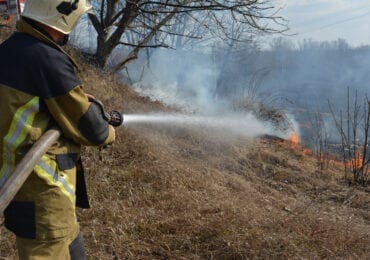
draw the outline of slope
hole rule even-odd
[[[326,172],[319,172],[315,158],[308,156],[284,143],[268,137],[259,139],[233,138],[211,133],[205,129],[192,129],[184,127],[163,128],[148,125],[133,129],[124,127],[118,130],[117,142],[107,149],[85,148],[83,154],[92,209],[77,211],[85,235],[89,259],[192,259],[305,258],[342,258],[365,259],[370,257],[370,197],[368,188],[349,187],[342,183],[340,169],[332,167]],[[82,72],[86,91],[98,97],[111,109],[118,109],[126,113],[134,112],[173,111],[162,104],[137,95],[126,86],[119,83],[116,77],[96,70],[76,52],[72,51],[83,65]],[[14,258],[14,237],[1,226],[0,233],[0,259]]]

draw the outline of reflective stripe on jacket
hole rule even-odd
[[[45,35],[32,27],[25,20],[20,20],[17,25],[18,31],[0,45],[0,109],[1,113],[0,128],[0,188],[12,172],[15,166],[32,145],[40,138],[43,133],[53,126],[57,126],[62,130],[63,134],[56,144],[51,147],[45,156],[55,161],[58,155],[79,154],[81,145],[102,145],[111,143],[113,139],[113,130],[103,118],[98,107],[94,103],[90,103],[83,90],[81,82],[76,73],[77,66],[71,58],[61,48]],[[64,156],[67,158],[77,160],[78,156]],[[61,185],[68,191],[68,186],[63,183]],[[68,164],[73,162],[60,160]]]

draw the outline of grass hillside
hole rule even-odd
[[[345,185],[341,180],[340,169],[332,167],[325,173],[320,173],[316,159],[273,138],[248,139],[240,138],[225,138],[219,135],[210,135],[206,130],[183,128],[164,128],[145,125],[134,129],[123,127],[117,130],[117,141],[113,146],[102,150],[91,147],[85,148],[83,155],[92,209],[77,211],[85,236],[89,259],[288,259],[370,259],[370,189]],[[79,58],[86,91],[101,99],[109,109],[115,109],[130,113],[161,111],[172,111],[162,104],[137,95],[126,86],[118,83],[115,77],[99,72]],[[1,226],[0,231],[0,259],[14,259],[14,237]]]

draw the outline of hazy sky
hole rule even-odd
[[[279,14],[289,20],[290,33],[296,33],[297,35],[288,37],[296,42],[305,38],[311,38],[320,41],[335,40],[339,38],[343,38],[351,45],[356,46],[365,44],[370,45],[370,0],[274,0],[276,6],[283,8]]]

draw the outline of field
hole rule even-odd
[[[139,128],[120,127],[117,131],[117,142],[112,146],[105,149],[86,147],[83,154],[87,176],[87,182],[92,208],[88,210],[79,210],[78,215],[86,241],[89,259],[370,259],[370,187],[348,186],[343,180],[342,169],[332,164],[326,172],[321,172],[315,157],[306,154],[299,148],[292,148],[288,142],[268,136],[255,139],[232,137],[223,138],[222,133],[210,133],[206,130],[180,127],[165,128],[144,125]],[[82,66],[82,75],[86,91],[101,99],[109,109],[117,109],[125,113],[170,112],[174,109],[137,95],[126,86],[119,83],[115,76],[99,72],[89,65],[73,50]],[[14,237],[1,226],[0,231],[0,259],[13,259],[15,254]]]

